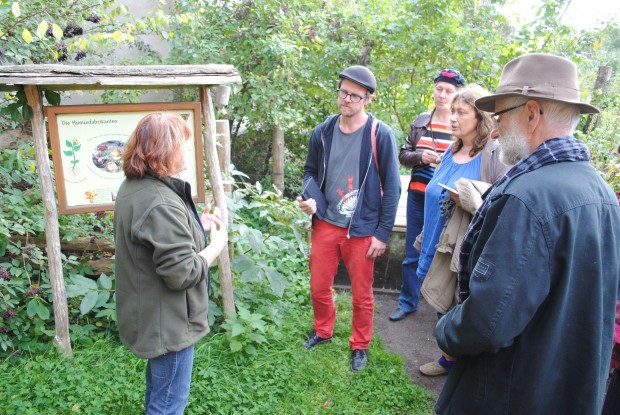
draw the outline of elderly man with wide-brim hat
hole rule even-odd
[[[499,124],[495,135],[501,143],[503,161],[515,165],[487,192],[483,205],[473,219],[462,244],[458,277],[460,303],[438,322],[436,332],[439,347],[457,360],[448,377],[435,408],[438,414],[600,414],[611,352],[616,300],[619,292],[620,270],[620,207],[614,193],[590,164],[587,147],[573,136],[581,113],[598,113],[597,109],[581,101],[576,66],[567,59],[547,54],[527,54],[510,61],[504,68],[496,94],[476,100],[476,106],[483,111],[494,112]]]

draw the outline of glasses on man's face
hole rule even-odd
[[[496,121],[498,124],[500,120],[499,116],[515,109],[522,107],[526,105],[526,102],[516,106],[510,107],[500,111],[493,113],[492,116]]]
[[[341,89],[337,89],[339,98],[344,99],[348,98],[346,97],[350,97],[350,101],[354,103],[358,103],[362,100],[368,97],[366,96],[361,96],[353,93],[349,93],[348,91]]]

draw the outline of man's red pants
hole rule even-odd
[[[372,337],[374,310],[373,284],[374,278],[374,258],[368,259],[366,255],[370,246],[372,237],[355,237],[347,238],[348,230],[321,220],[315,220],[313,228],[312,241],[309,264],[311,276],[310,281],[311,295],[314,312],[314,329],[320,337],[327,338],[332,336],[336,317],[336,310],[332,290],[340,259],[344,261],[351,283],[353,308],[352,327],[352,334],[349,341],[352,350],[361,349],[367,349]]]

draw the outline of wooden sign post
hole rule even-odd
[[[105,66],[78,66],[51,64],[38,65],[12,65],[0,66],[0,90],[11,91],[23,87],[33,112],[32,122],[35,147],[35,155],[43,199],[48,267],[54,305],[55,331],[54,344],[63,355],[72,356],[68,319],[68,309],[62,269],[58,214],[48,154],[48,146],[42,98],[42,90],[66,91],[71,90],[149,89],[165,89],[195,86],[200,88],[202,114],[205,124],[205,157],[212,189],[217,205],[222,211],[224,222],[227,223],[227,206],[223,188],[215,143],[216,130],[214,108],[208,93],[210,86],[240,83],[241,79],[233,66],[216,64],[206,65]],[[235,311],[232,287],[232,275],[228,250],[223,250],[219,258],[219,268],[225,312]]]

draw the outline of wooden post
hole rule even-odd
[[[612,72],[612,66],[600,66],[593,90],[595,98],[593,104],[597,104],[601,102],[607,92],[610,84]],[[600,114],[590,114],[588,117],[585,125],[583,131],[587,134],[597,128],[600,123]]]
[[[58,215],[53,186],[47,142],[41,92],[37,86],[27,84],[24,89],[29,104],[33,111],[32,124],[37,169],[40,182],[44,209],[45,231],[49,274],[52,292],[55,329],[54,345],[64,356],[72,356],[72,350],[69,332],[67,299],[62,271],[61,250],[58,221]]]
[[[229,120],[216,120],[216,131],[218,156],[220,168],[225,174],[226,179],[231,180],[232,178],[229,171],[231,160],[231,150]],[[233,189],[233,183],[223,183],[224,193],[231,194]],[[234,257],[234,248],[232,243],[229,243],[228,247],[229,255],[231,262]]]
[[[228,176],[231,159],[231,149],[229,120],[217,120],[216,123],[217,149],[220,168]],[[232,192],[232,184],[228,183],[224,183],[223,187],[225,192],[229,193]]]
[[[223,222],[228,225],[228,216],[226,196],[223,189],[220,166],[219,166],[216,142],[216,128],[215,115],[213,103],[207,86],[200,86],[200,96],[202,112],[205,124],[204,131],[204,154],[207,165],[212,192],[217,206],[221,209]],[[218,266],[223,300],[224,313],[235,312],[231,269],[229,251],[225,248],[218,257],[219,267]]]
[[[278,127],[274,127],[272,134],[272,162],[273,166],[272,177],[272,181],[276,188],[282,193],[284,192],[284,133],[282,129]]]

